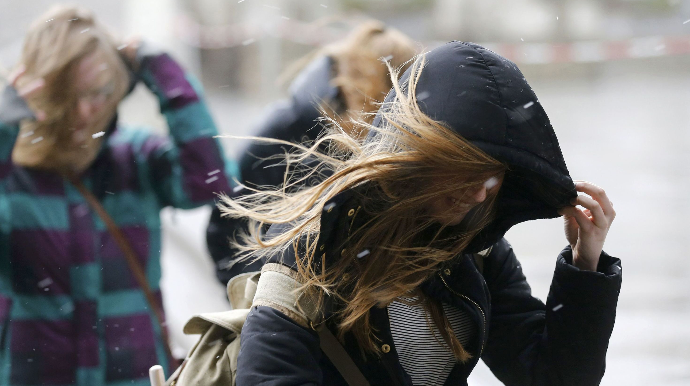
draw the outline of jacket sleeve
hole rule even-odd
[[[219,207],[215,206],[212,211],[206,233],[206,238],[208,250],[216,266],[216,275],[218,279],[223,285],[227,285],[228,281],[239,274],[260,271],[263,265],[263,261],[259,261],[246,260],[238,261],[238,250],[230,246],[230,240],[240,232],[244,231],[247,226],[247,221],[243,219],[238,219],[222,217]]]
[[[195,78],[186,72],[169,55],[162,53],[147,52],[148,47],[144,46],[140,51],[140,60],[141,68],[138,75],[146,86],[158,97],[161,111],[168,123],[170,135],[163,140],[154,136],[141,147],[147,160],[151,181],[162,206],[172,206],[180,208],[191,208],[213,203],[216,193],[229,192],[231,177],[237,174],[236,165],[226,161],[219,142],[215,137],[218,133],[201,93],[201,88]]]
[[[13,149],[19,130],[18,125],[13,125],[0,121],[0,181],[2,181],[10,170],[12,161],[11,157]]]
[[[300,326],[279,311],[269,307],[257,306],[252,308],[247,318],[241,333],[241,346],[238,359],[236,381],[237,386],[312,386],[322,385],[322,375],[319,365],[321,353],[319,339],[317,333]]]
[[[22,119],[34,117],[32,112],[24,101],[13,87],[9,85],[4,87],[0,95],[0,180],[2,180],[11,167],[11,154],[19,132],[19,124]]]
[[[546,305],[532,296],[530,288],[510,245],[503,239],[493,254],[486,259],[484,273],[491,296],[491,316],[488,341],[482,358],[499,380],[508,385],[546,386],[569,385],[577,386],[598,385],[604,374],[606,352],[615,321],[616,307],[622,279],[621,261],[602,252],[597,272],[582,271],[572,265],[572,252],[569,246],[559,255]]]

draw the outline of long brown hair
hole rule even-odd
[[[20,134],[13,150],[12,158],[15,163],[23,166],[55,170],[63,172],[78,172],[86,168],[95,158],[103,139],[98,137],[88,141],[88,146],[66,151],[70,141],[75,117],[78,94],[74,88],[75,66],[87,55],[95,53],[107,65],[98,75],[112,78],[113,89],[104,107],[89,128],[88,136],[105,130],[115,115],[117,105],[126,93],[129,85],[129,76],[124,62],[118,53],[116,41],[105,27],[97,23],[92,13],[80,7],[57,5],[34,21],[26,35],[21,60],[27,72],[20,80],[19,86],[39,78],[45,79],[45,88],[27,101],[32,110],[43,110],[46,114],[46,119],[39,122],[31,120],[23,121],[20,126]]]
[[[389,70],[389,66],[403,73],[421,49],[415,42],[397,29],[386,26],[383,22],[376,20],[368,20],[359,24],[343,39],[327,45],[309,54],[291,65],[281,77],[281,82],[289,79],[316,57],[323,55],[330,56],[334,61],[334,76],[330,83],[339,88],[346,110],[341,117],[337,117],[330,100],[321,104],[324,115],[339,121],[340,127],[353,135],[359,127],[355,121],[364,120],[370,123],[375,112],[392,86]]]
[[[425,59],[422,55],[412,66],[407,82],[399,85],[397,72],[391,69],[391,79],[396,97],[380,109],[382,123],[376,127],[361,120],[357,124],[364,130],[374,132],[374,139],[364,140],[347,135],[338,122],[332,121],[328,131],[309,148],[298,145],[299,152],[287,156],[287,163],[298,163],[313,156],[321,162],[292,180],[288,175],[282,189],[259,191],[236,199],[224,198],[220,209],[226,216],[251,219],[250,234],[240,238],[236,245],[247,257],[262,258],[292,247],[296,251],[299,274],[304,284],[303,290],[313,292],[322,303],[327,296],[340,305],[335,310],[340,337],[352,331],[362,350],[375,353],[379,350],[369,318],[371,307],[385,307],[393,301],[415,296],[430,312],[444,340],[458,360],[465,361],[470,357],[454,335],[439,305],[426,298],[417,288],[443,265],[460,254],[479,231],[492,220],[495,193],[473,210],[461,224],[449,228],[439,224],[426,209],[431,201],[461,191],[475,189],[491,177],[502,175],[506,167],[439,122],[433,120],[420,110],[415,95],[416,84],[423,69]],[[373,185],[362,202],[362,215],[368,219],[364,225],[353,231],[349,238],[349,251],[328,267],[321,265],[322,254],[316,250],[321,216],[325,204],[337,194],[365,184]],[[262,240],[260,229],[263,224],[286,224],[286,230],[279,235]],[[305,184],[313,177],[319,175],[324,169],[333,173],[316,186]],[[319,153],[318,149],[325,142],[333,143],[328,154]],[[361,260],[355,256],[366,249],[370,253]]]

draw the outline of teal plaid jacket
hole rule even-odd
[[[54,173],[23,168],[12,164],[11,153],[18,131],[17,122],[0,122],[0,385],[26,386],[43,385],[116,386],[149,385],[148,368],[155,364],[167,365],[160,329],[118,246],[101,221],[73,186]],[[170,136],[153,135],[149,131],[112,126],[97,158],[83,176],[83,182],[99,199],[129,240],[145,268],[149,283],[160,299],[161,224],[158,212],[164,207],[191,208],[213,203],[216,193],[228,191],[234,167],[228,167],[217,139],[217,129],[202,98],[196,81],[166,54],[144,57],[139,77],[157,97],[169,127]]]

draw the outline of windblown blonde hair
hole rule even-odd
[[[262,191],[234,199],[224,198],[220,208],[225,216],[251,219],[250,235],[242,236],[236,246],[249,258],[263,258],[293,247],[297,256],[298,270],[306,291],[313,293],[322,304],[327,296],[337,304],[334,308],[340,336],[348,332],[353,333],[363,351],[375,353],[379,350],[369,317],[371,307],[384,307],[396,300],[402,301],[414,295],[429,311],[443,338],[458,360],[465,361],[471,357],[455,336],[439,304],[424,296],[418,288],[444,264],[460,254],[479,231],[492,219],[495,193],[473,210],[460,225],[451,227],[441,226],[427,210],[430,202],[464,190],[470,192],[483,184],[489,178],[502,175],[506,167],[439,122],[433,120],[421,111],[416,100],[415,89],[425,61],[423,55],[412,65],[408,82],[399,85],[397,72],[391,69],[391,82],[396,93],[395,99],[381,108],[382,123],[378,128],[360,119],[358,125],[364,130],[374,132],[375,138],[366,140],[350,136],[334,120],[328,131],[310,147],[298,146],[299,152],[287,156],[289,164],[313,158],[320,160],[320,165],[287,177],[282,189]],[[362,201],[361,215],[368,221],[349,236],[348,252],[330,266],[325,266],[320,252],[316,250],[321,216],[325,203],[338,194],[364,184],[372,185]],[[286,224],[286,229],[282,234],[263,239],[259,231],[263,224]],[[315,176],[319,177],[325,169],[333,173],[317,185],[304,184]],[[332,145],[328,154],[319,153],[320,146],[327,142]],[[359,259],[355,255],[366,249],[370,252],[365,258]]]
[[[342,129],[349,133],[357,135],[364,133],[354,132],[361,128],[355,121],[362,120],[370,123],[380,104],[392,86],[389,70],[389,66],[404,72],[420,49],[415,42],[397,29],[387,26],[382,21],[368,20],[358,25],[343,39],[325,46],[301,59],[288,69],[284,78],[289,78],[316,57],[323,55],[331,56],[335,63],[335,75],[331,82],[340,89],[345,105],[346,111],[342,117],[336,117],[332,106],[326,101],[321,105],[323,112],[333,119],[338,120]]]
[[[70,149],[74,121],[77,113],[78,95],[74,86],[75,68],[84,57],[95,52],[106,65],[99,75],[112,78],[114,87],[104,106],[86,134],[90,136],[106,129],[115,115],[117,105],[127,92],[129,85],[129,77],[125,63],[119,55],[116,42],[104,26],[97,23],[92,13],[81,7],[57,5],[34,21],[26,35],[21,60],[27,71],[20,79],[19,87],[41,77],[45,80],[45,88],[26,101],[34,111],[41,110],[46,113],[46,119],[40,122],[27,120],[21,123],[19,136],[13,150],[13,162],[23,166],[67,172],[80,172],[90,165],[99,150],[103,138],[95,138],[84,148]]]

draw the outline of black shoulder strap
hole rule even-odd
[[[322,350],[327,356],[350,386],[369,386],[369,383],[339,341],[326,326],[322,325],[317,331],[320,339],[320,345]]]

